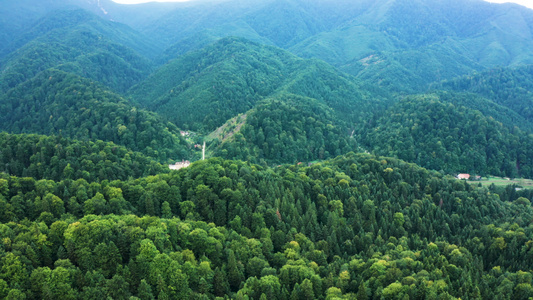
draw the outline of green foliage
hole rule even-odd
[[[8,134],[0,131],[0,148],[2,149],[0,159],[0,171],[19,177],[31,177],[37,179],[51,179],[57,181],[64,179],[70,179],[74,180],[83,178],[88,181],[105,180],[113,180],[118,179],[123,180],[162,173],[168,168],[137,152],[133,152],[121,146],[108,142],[75,141],[60,137],[17,134]]]
[[[73,11],[60,11],[43,19],[28,33],[15,42],[22,47],[13,50],[2,62],[2,83],[1,87],[4,91],[34,77],[38,72],[52,67],[73,73],[105,84],[117,91],[123,92],[134,84],[147,76],[151,68],[151,63],[129,47],[144,48],[146,52],[151,51],[140,35],[130,29],[118,24],[103,20],[83,10],[75,10]],[[143,45],[138,47],[134,45]]]
[[[335,119],[333,111],[316,100],[288,94],[284,94],[259,104],[255,109],[247,113],[245,122],[240,131],[227,141],[223,143],[215,153],[222,157],[246,160],[254,162],[265,161],[272,163],[286,162],[290,163],[299,162],[307,162],[320,159],[326,159],[352,150],[356,147],[354,139],[350,136],[345,124]]]
[[[463,91],[475,93],[487,98],[502,106],[512,110],[524,118],[529,122],[529,127],[533,119],[533,94],[531,91],[533,88],[533,66],[524,66],[522,67],[493,69],[482,73],[467,76],[444,82],[434,87],[457,91]],[[516,122],[518,127],[524,122]],[[531,133],[531,126],[529,130]]]
[[[188,156],[188,149],[177,128],[170,123],[162,121],[153,113],[134,107],[119,96],[86,79],[81,78],[75,75],[52,69],[42,72],[31,80],[12,89],[0,98],[0,110],[10,113],[0,116],[0,129],[15,133],[35,133],[51,135],[60,135],[81,140],[99,140],[110,141],[134,151],[138,151],[162,161],[179,158],[184,158]]]
[[[132,98],[167,117],[180,127],[189,128],[196,130],[202,129],[212,130],[239,113],[245,112],[253,107],[257,101],[273,92],[297,65],[301,65],[303,61],[279,49],[259,45],[242,39],[228,38],[220,41],[202,50],[188,54],[164,66],[142,83],[132,89]]]
[[[306,298],[382,298],[389,299],[418,297],[425,298],[443,295],[447,297],[500,298],[504,295],[515,297],[530,296],[533,277],[528,267],[533,263],[528,251],[533,237],[529,222],[533,211],[525,197],[504,203],[499,196],[398,160],[350,153],[345,156],[311,166],[288,165],[272,169],[237,161],[214,159],[194,163],[187,169],[134,180],[93,182],[65,180],[59,182],[2,176],[9,185],[2,194],[0,284],[0,293],[11,296],[77,298],[103,297],[178,298],[223,296],[282,299],[287,297]],[[226,200],[226,217],[215,222],[213,213],[219,200]],[[196,215],[186,221],[177,218],[187,201]],[[113,199],[122,199],[122,210],[113,210]],[[148,214],[148,200],[155,209]],[[86,210],[85,215],[76,207],[76,203]]]
[[[521,34],[531,19],[531,12],[509,5],[505,11],[492,4],[454,0],[380,1],[245,1],[167,6],[175,11],[155,9],[156,4],[118,11],[112,2],[63,1],[100,11],[110,7],[108,18],[117,16],[158,40],[156,44],[118,23],[104,21],[83,11],[54,12],[30,26],[29,21],[61,4],[43,0],[24,16],[19,11],[35,1],[28,0],[19,6],[3,3],[0,12],[14,10],[0,20],[1,82],[0,129],[11,132],[0,134],[0,299],[221,299],[527,299],[533,296],[533,225],[532,190],[520,190],[515,186],[481,188],[443,174],[460,172],[533,177],[531,127],[528,109],[530,68],[497,71],[438,85],[479,95],[444,92],[406,97],[391,105],[389,92],[423,90],[432,82],[492,66],[531,62],[531,39]],[[193,156],[176,126],[205,133],[219,128],[220,141],[211,143],[212,154],[221,155],[173,172],[156,162]],[[365,80],[391,89],[385,92],[341,73],[322,61],[302,59],[282,50],[233,37],[223,39],[197,52],[188,52],[231,34],[283,47],[308,58],[319,57]],[[149,72],[152,64],[135,51],[152,57],[161,45],[176,44],[160,56],[161,61],[187,52],[139,83]],[[100,80],[164,117],[138,108],[88,79]],[[349,151],[364,146],[373,153],[400,157],[410,162]],[[138,16],[150,16],[154,22],[138,22]],[[193,133],[188,142],[203,141]],[[293,164],[266,167],[283,161]],[[411,162],[439,171],[428,171]],[[12,20],[13,28],[2,30]],[[14,133],[40,133],[48,136]]]
[[[484,2],[474,1],[449,0],[441,1],[422,0],[418,1],[398,1],[390,2],[360,1],[357,6],[347,1],[336,1],[336,18],[342,23],[323,30],[291,47],[291,51],[301,57],[322,59],[363,80],[401,93],[422,92],[430,83],[500,66],[511,66],[533,63],[533,58],[528,50],[533,42],[530,37],[526,37],[522,34],[529,31],[528,25],[531,19],[531,13],[528,9],[519,7],[504,7]],[[306,9],[319,4],[307,4]]]
[[[398,157],[405,160],[413,162],[430,169],[439,170],[449,174],[468,173],[483,175],[493,174],[501,176],[516,177],[520,175],[527,177],[533,176],[533,163],[530,159],[533,142],[532,137],[516,128],[510,129],[491,118],[486,117],[476,110],[462,105],[460,99],[465,99],[464,95],[450,95],[445,93],[408,97],[392,107],[380,118],[376,120],[373,128],[369,128],[364,140],[369,149],[378,154]],[[447,101],[456,97],[459,99]]]
[[[342,74],[323,62],[302,60],[281,49],[261,45],[239,38],[225,38],[201,50],[189,53],[165,65],[143,82],[131,89],[132,98],[169,119],[181,128],[188,128],[205,132],[213,130],[222,125],[228,120],[255,107],[263,99],[269,97],[278,97],[277,92],[281,91],[316,99],[330,107],[344,120],[359,121],[381,106],[385,96],[377,94],[373,101],[368,101],[370,97],[369,88],[361,88],[353,78]]]

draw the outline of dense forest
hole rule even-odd
[[[525,118],[531,123],[533,119],[533,95],[531,91],[533,87],[533,66],[523,66],[510,69],[495,69],[475,75],[462,77],[453,80],[442,82],[434,87],[439,88],[460,91],[466,91],[479,94],[497,103],[514,111]]]
[[[10,90],[0,98],[0,109],[11,113],[0,116],[0,129],[16,133],[35,133],[53,135],[59,135],[82,140],[100,140],[109,141],[125,146],[134,151],[139,151],[163,161],[180,157],[187,158],[190,150],[188,146],[180,135],[176,126],[171,123],[163,121],[160,117],[153,113],[136,107],[118,95],[89,80],[70,73],[51,69],[42,72],[30,80],[25,82]]]
[[[527,271],[531,265],[531,218],[533,212],[527,199],[516,194],[510,199],[506,191],[481,189],[398,160],[351,153],[345,156],[311,166],[288,165],[272,169],[237,161],[214,159],[195,163],[187,169],[140,179],[106,181],[89,183],[83,179],[54,181],[4,176],[0,179],[2,214],[2,268],[0,272],[3,297],[18,299],[24,295],[30,298],[77,298],[90,299],[108,296],[119,300],[133,296],[141,299],[162,298],[208,298],[232,295],[237,298],[307,299],[312,298],[435,298],[526,299],[533,295],[532,274]]]
[[[147,52],[151,50],[141,48],[146,43],[137,43],[141,38],[133,33],[110,22],[106,22],[83,10],[71,10],[52,15],[36,25],[33,30],[12,44],[14,50],[0,62],[3,69],[0,86],[4,91],[31,78],[41,71],[51,68],[61,69],[105,84],[116,91],[124,92],[135,83],[148,76],[152,66],[149,60],[128,46],[138,44],[142,45],[140,50]]]
[[[355,78],[343,74],[323,62],[312,60],[304,60],[278,48],[265,46],[239,38],[230,37],[221,40],[200,50],[189,53],[165,65],[145,80],[130,90],[131,97],[137,102],[169,119],[180,127],[198,131],[209,132],[224,124],[228,119],[255,107],[260,100],[277,94],[282,91],[317,99],[336,110],[337,114],[345,119],[358,120],[382,106],[382,102],[390,101],[390,95],[386,92],[374,87],[361,86]]]
[[[25,0],[0,2],[0,266],[0,299],[281,299],[533,299],[533,190],[526,179],[533,179],[532,67],[533,11],[517,5],[488,3],[481,0],[337,0],[331,1],[303,0],[197,1],[124,5],[108,0]],[[520,185],[455,179],[458,173],[516,178]]]
[[[97,141],[79,141],[67,139],[61,136],[46,136],[31,134],[8,134],[0,131],[0,146],[1,150],[0,171],[20,177],[31,177],[37,179],[49,179],[57,181],[64,179],[84,179],[90,182],[96,181],[134,178],[168,172],[168,168],[160,164],[151,158],[137,152],[133,152],[124,147],[109,142]]]
[[[376,127],[368,130],[363,139],[366,146],[372,151],[382,155],[393,156],[416,163],[429,169],[440,170],[447,174],[460,173],[472,173],[485,176],[491,175],[515,177],[522,176],[529,178],[533,177],[533,161],[531,161],[533,145],[533,137],[517,128],[508,129],[501,123],[489,117],[485,117],[481,112],[457,103],[450,103],[446,99],[462,97],[459,95],[442,93],[438,94],[409,97],[399,102],[388,110],[382,117],[375,121]]]
[[[345,124],[337,120],[332,110],[312,99],[288,94],[283,94],[274,99],[270,99],[259,105],[253,110],[248,112],[241,128],[231,137],[222,136],[223,143],[215,152],[216,156],[245,160],[253,162],[278,163],[308,162],[318,159],[322,160],[340,155],[357,149],[355,140],[346,129]]]

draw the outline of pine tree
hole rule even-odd
[[[228,281],[230,285],[232,291],[236,292],[240,287],[241,283],[243,279],[243,276],[241,272],[238,267],[237,262],[235,255],[235,253],[230,249],[229,251],[227,268],[228,272]]]

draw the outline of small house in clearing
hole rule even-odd
[[[463,174],[458,174],[457,177],[457,179],[462,179],[469,180],[470,176],[470,174],[462,173]]]
[[[181,162],[177,162],[173,165],[169,165],[169,169],[174,170],[179,170],[179,169],[188,167],[191,163],[190,161],[186,160],[182,160]]]

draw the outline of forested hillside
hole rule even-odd
[[[533,137],[516,128],[510,129],[491,118],[485,117],[480,111],[455,103],[447,102],[457,95],[436,94],[420,96],[410,97],[401,101],[385,113],[383,117],[377,120],[373,129],[369,129],[367,134],[364,138],[365,143],[373,152],[383,155],[394,156],[413,162],[430,169],[441,170],[448,174],[461,173],[472,173],[482,175],[493,175],[515,177],[519,176],[532,177],[533,163],[530,159],[533,142]]]
[[[67,139],[60,136],[46,136],[30,134],[9,134],[0,132],[0,147],[2,148],[0,160],[0,171],[19,177],[31,177],[38,180],[47,179],[58,181],[62,179],[84,179],[90,182],[106,180],[123,180],[168,172],[167,166],[163,166],[152,159],[141,154],[109,142],[97,141],[79,141]]]
[[[31,13],[14,20],[8,17],[4,27],[7,40],[12,39],[29,27],[32,21],[52,10],[60,8],[79,7],[90,10],[109,20],[117,20],[131,26],[146,36],[141,42],[146,43],[146,37],[154,38],[148,44],[154,46],[157,54],[162,54],[158,62],[163,63],[190,50],[197,50],[218,39],[230,36],[237,36],[287,49],[300,57],[321,59],[349,73],[397,92],[424,91],[429,83],[499,66],[514,66],[533,63],[533,57],[530,50],[533,45],[532,30],[533,14],[530,9],[511,4],[496,5],[482,0],[416,0],[376,1],[360,0],[356,2],[343,0],[331,1],[277,0],[233,1],[198,1],[174,4],[145,4],[137,6],[119,5],[109,0],[91,1],[71,0],[62,2],[50,0],[33,4],[34,0],[25,0],[19,5]],[[8,5],[6,11],[11,15],[18,16],[16,6]],[[16,25],[7,28],[8,21]]]
[[[387,93],[376,93],[371,100],[369,91],[372,87],[361,87],[354,79],[339,72],[323,62],[311,60],[303,60],[281,49],[262,45],[239,38],[225,38],[201,50],[193,52],[173,61],[162,67],[143,82],[131,89],[131,95],[134,100],[164,116],[180,127],[207,132],[211,131],[224,124],[226,120],[255,107],[260,100],[274,95],[280,91],[286,91],[291,93],[314,98],[334,109],[336,113],[344,119],[354,122],[370,115],[373,110],[379,109],[388,98]]]
[[[144,28],[170,11],[183,5],[180,3],[148,3],[140,5],[122,5],[110,0],[21,0],[17,1],[3,1],[0,7],[0,15],[4,16],[0,20],[0,58],[8,54],[16,48],[21,46],[21,41],[28,41],[27,37],[35,37],[35,27],[46,30],[63,27],[78,14],[72,11],[82,9],[103,19],[114,23],[116,33],[114,37],[121,41],[126,41],[132,34],[144,37],[127,45],[136,49],[152,49],[162,47],[157,39],[152,39],[147,35],[143,35],[139,32],[135,33],[129,29],[124,24],[137,29]],[[43,21],[61,14],[63,20],[57,19],[59,26],[50,26],[40,27]],[[63,11],[71,12],[65,15]]]
[[[424,0],[371,1],[367,0],[351,1],[340,1],[269,0],[265,1],[227,1],[178,7],[157,21],[139,30],[151,36],[156,36],[170,47],[161,60],[165,62],[169,59],[206,45],[210,41],[229,36],[237,36],[287,49],[300,57],[321,59],[349,73],[397,92],[423,92],[430,83],[498,66],[513,66],[533,63],[533,57],[529,50],[533,45],[531,32],[533,16],[531,10],[511,4],[497,5],[480,0],[446,0],[442,1]],[[133,26],[135,22],[131,19],[129,24]]]
[[[479,111],[486,117],[495,120],[508,129],[513,132],[515,127],[527,133],[533,132],[533,123],[517,112],[507,107],[477,93],[454,91],[442,91],[434,90],[427,94],[439,94],[440,99],[453,104],[456,106],[462,106]]]
[[[180,58],[165,65],[140,84],[132,88],[131,95],[134,100],[155,111],[165,116],[179,126],[196,130],[212,130],[221,125],[227,120],[252,108],[257,101],[274,92],[291,72],[295,72],[302,64],[302,60],[290,54],[279,49],[267,47],[241,39],[229,38]]]
[[[34,78],[10,90],[4,95],[0,97],[0,110],[10,113],[0,115],[0,129],[15,133],[35,133],[51,135],[60,135],[81,140],[99,140],[110,141],[134,151],[139,151],[162,161],[172,160],[189,157],[188,147],[175,125],[161,120],[156,114],[135,107],[116,94],[91,81],[72,74],[50,69],[40,73]]]
[[[151,62],[143,56],[155,51],[148,43],[143,41],[144,37],[123,25],[105,21],[83,10],[68,10],[55,12],[41,20],[28,32],[12,43],[12,51],[0,62],[1,72],[1,82],[0,86],[4,91],[32,78],[39,72],[52,67],[77,74],[100,82],[117,91],[123,92],[140,80],[148,76],[152,66]]]
[[[337,119],[333,110],[313,99],[289,94],[283,94],[276,97],[266,100],[247,113],[242,125],[233,135],[222,139],[222,145],[215,150],[215,155],[226,158],[239,159],[255,162],[281,163],[308,162],[316,160],[321,160],[334,157],[357,149],[357,144],[352,135],[354,130],[350,130],[346,122]]]
[[[513,110],[518,114],[522,116],[530,122],[533,122],[533,66],[529,65],[515,68],[505,68],[493,69],[489,71],[473,75],[462,77],[436,85],[435,88],[439,88],[460,91],[466,91],[479,94],[501,105]]]

